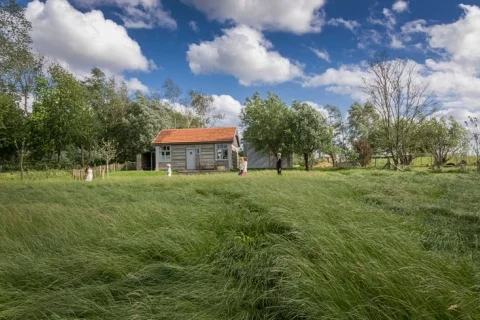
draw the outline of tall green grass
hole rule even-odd
[[[203,176],[175,176],[169,179],[161,174],[115,173],[107,180],[90,183],[66,180],[26,181],[0,181],[0,319],[479,319],[479,261],[480,201],[476,193],[480,184],[478,175],[435,174],[411,172],[403,173],[363,170],[310,173],[287,171],[281,177],[272,172],[251,172],[246,178],[230,174]]]

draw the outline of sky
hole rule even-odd
[[[480,0],[326,0],[59,0],[25,1],[27,19],[32,23],[32,37],[35,50],[46,56],[48,60],[59,62],[78,77],[87,77],[92,67],[98,67],[126,82],[131,91],[139,90],[146,93],[161,92],[163,80],[170,78],[182,88],[185,94],[190,90],[200,91],[213,96],[215,107],[227,117],[218,125],[238,125],[238,115],[245,100],[257,91],[264,95],[268,92],[276,93],[288,104],[295,100],[308,102],[319,109],[328,104],[337,106],[345,113],[354,101],[364,102],[367,98],[362,89],[362,77],[366,74],[367,62],[375,52],[387,49],[390,59],[406,59],[416,66],[419,79],[435,93],[442,106],[441,116],[453,116],[462,121],[471,116],[480,116]]]

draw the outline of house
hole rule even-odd
[[[238,168],[238,149],[240,144],[237,127],[220,127],[218,128],[167,129],[161,130],[153,141],[155,148],[155,170],[163,170],[167,168],[167,164],[171,164],[173,170],[203,170],[224,168],[232,170]]]
[[[276,164],[277,160],[276,155],[265,152],[257,151],[251,144],[244,140],[243,143],[244,156],[248,158],[248,168],[255,169],[259,169],[276,168]],[[293,168],[294,161],[293,154],[282,155],[282,168]]]

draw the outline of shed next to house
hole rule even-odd
[[[173,170],[203,170],[216,169],[220,167],[224,167],[231,170],[238,168],[238,149],[240,144],[237,127],[224,127],[220,128],[203,128],[181,129],[167,129],[161,130],[152,143],[155,147],[156,160],[155,167],[156,170],[165,170],[170,162]]]

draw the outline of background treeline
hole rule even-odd
[[[25,18],[24,9],[13,0],[0,0],[0,164],[14,166],[22,172],[26,161],[40,168],[46,163],[57,167],[84,166],[88,163],[95,163],[135,161],[136,154],[151,150],[153,137],[163,128],[211,127],[225,116],[215,110],[212,97],[192,90],[185,94],[170,78],[164,82],[160,93],[144,94],[140,92],[129,94],[126,84],[96,68],[92,69],[90,75],[80,79],[58,64],[49,64],[32,50],[30,35],[31,25]],[[307,170],[312,169],[314,154],[325,154],[336,160],[359,162],[363,167],[370,163],[373,153],[390,157],[395,167],[409,166],[416,156],[430,154],[435,160],[435,165],[440,167],[455,155],[472,152],[478,157],[480,150],[478,120],[472,117],[467,124],[469,129],[452,118],[446,119],[434,117],[439,107],[434,95],[428,92],[428,86],[420,82],[415,65],[401,60],[390,60],[383,54],[375,57],[371,62],[368,76],[364,79],[364,88],[370,102],[364,104],[354,103],[345,115],[337,107],[328,105],[321,110],[295,100],[290,107],[273,92],[263,99],[257,92],[247,99],[240,116],[244,137],[258,149],[273,153],[293,152],[301,156]]]

